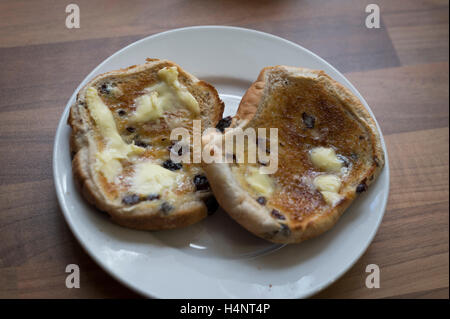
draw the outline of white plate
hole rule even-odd
[[[70,105],[75,101],[78,90],[97,74],[144,62],[146,57],[165,58],[174,61],[196,76],[213,84],[226,104],[225,115],[233,115],[244,92],[255,79],[262,67],[281,64],[321,69],[348,88],[361,99],[370,112],[368,105],[347,79],[327,62],[299,45],[269,34],[247,29],[217,26],[204,26],[179,29],[157,34],[138,41],[115,53],[92,71],[79,86],[68,102],[59,124],[55,139],[53,159],[54,179],[60,205],[71,230],[84,248],[100,266],[125,285],[146,296],[165,298],[298,298],[311,296],[335,281],[357,261],[373,239],[384,214],[389,188],[389,168],[386,155],[386,165],[378,179],[369,190],[357,199],[332,230],[317,238],[298,245],[278,246],[257,238],[247,232],[220,210],[200,223],[184,229],[159,232],[136,231],[116,226],[103,214],[89,206],[76,189],[72,178],[69,145],[70,128],[66,123]]]

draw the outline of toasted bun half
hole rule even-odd
[[[258,147],[265,145],[267,154],[278,151],[278,169],[270,175],[259,170],[270,165],[259,158],[255,164],[244,158],[244,163],[213,163],[203,165],[213,191],[219,203],[232,218],[255,235],[276,243],[297,243],[321,234],[330,229],[358,194],[365,191],[379,174],[384,164],[384,154],[375,122],[359,100],[346,88],[321,71],[285,66],[265,67],[243,97],[236,115],[227,121],[231,126],[219,140],[221,144],[228,134],[234,134],[237,128],[267,128],[266,137],[257,135]],[[278,128],[278,140],[274,143],[275,136],[268,136],[269,128]],[[228,158],[232,157],[240,161],[237,154],[225,154]],[[205,137],[206,144],[212,137]],[[249,151],[246,145],[245,157]]]
[[[155,230],[170,229],[190,225],[206,217],[209,211],[217,208],[202,168],[197,164],[178,164],[170,160],[170,152],[173,152],[173,143],[170,139],[171,130],[180,126],[190,131],[194,120],[201,120],[202,128],[215,126],[222,116],[224,105],[214,87],[196,78],[171,61],[154,59],[148,59],[147,63],[99,75],[79,91],[75,104],[71,108],[68,123],[72,129],[70,143],[73,156],[72,168],[74,176],[86,200],[111,216],[113,221],[123,226],[145,230]]]

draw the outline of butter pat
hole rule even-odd
[[[330,148],[320,147],[312,149],[310,153],[310,157],[312,162],[315,167],[326,171],[333,172],[339,172],[343,166],[343,162],[336,156],[334,149]]]
[[[158,72],[158,76],[166,83],[174,89],[178,97],[181,101],[191,112],[195,114],[199,114],[200,112],[199,104],[188,90],[183,86],[182,86],[178,80],[178,71],[176,67],[168,67],[170,68],[165,67]]]
[[[166,189],[170,189],[176,186],[177,178],[177,174],[158,165],[154,164],[150,162],[142,162],[135,165],[135,171],[133,176],[131,190],[135,193],[140,195],[159,194]]]
[[[334,175],[321,175],[317,177],[316,177],[313,182],[317,189],[321,191],[325,191],[338,192],[341,185],[341,179],[338,177]]]
[[[245,178],[248,184],[257,192],[265,196],[268,196],[273,193],[274,188],[273,183],[269,176],[266,174],[262,174],[260,173],[258,168],[256,167],[249,167],[246,175]]]
[[[109,183],[113,183],[115,178],[122,170],[122,165],[120,161],[116,158],[113,153],[107,150],[96,154],[96,161],[93,167],[98,171],[102,172],[102,173]]]
[[[91,87],[87,89],[86,96],[86,101],[90,114],[99,130],[99,132],[104,138],[106,142],[105,150],[96,154],[96,158],[95,169],[103,173],[108,182],[113,182],[115,177],[121,172],[122,166],[119,160],[122,159],[127,159],[129,155],[142,153],[146,150],[133,144],[126,144],[118,132],[112,113],[108,107],[104,104],[95,88]]]
[[[322,175],[315,178],[313,182],[314,186],[320,191],[323,197],[327,204],[331,205],[335,205],[340,201],[341,197],[338,193],[341,185],[341,179],[335,175]]]
[[[338,204],[342,197],[338,194],[334,192],[324,191],[321,192],[321,193],[323,197],[327,204],[331,205],[335,205]]]
[[[186,108],[197,116],[200,112],[199,104],[192,95],[178,80],[178,71],[176,67],[165,68],[158,71],[158,75],[161,80],[162,81],[145,89],[148,93],[141,96],[135,99],[136,110],[135,114],[129,120],[136,122],[143,122],[155,120],[162,117],[164,112],[180,108]]]
[[[161,104],[161,100],[157,98],[159,97],[157,92],[151,92],[150,94],[146,94],[139,97],[134,101],[137,106],[136,112],[132,118],[135,122],[141,122],[153,120],[157,119],[163,116],[163,108]]]
[[[110,89],[111,94],[115,97],[117,98],[118,97],[122,96],[123,94],[122,90],[118,87],[116,86],[112,86]]]

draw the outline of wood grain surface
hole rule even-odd
[[[373,242],[355,266],[330,287],[318,294],[315,298],[449,298],[449,100],[449,2],[442,0],[376,0],[381,10],[381,29],[368,29],[364,26],[366,5],[374,1],[342,0],[273,1],[269,0],[247,1],[238,0],[100,1],[76,0],[81,10],[81,29],[67,29],[65,7],[71,2],[47,0],[38,1],[2,0],[0,4],[0,298],[134,298],[139,296],[120,284],[100,269],[78,244],[65,222],[57,202],[52,175],[52,147],[57,124],[67,100],[84,77],[103,60],[122,47],[150,34],[184,26],[216,24],[246,27],[272,33],[298,43],[323,57],[346,75],[367,100],[379,122],[384,134],[390,158],[391,176],[390,196],[385,217]],[[82,270],[82,289],[65,288],[65,266],[72,263],[78,264]],[[373,263],[379,265],[381,272],[381,286],[378,290],[365,288],[365,266]]]

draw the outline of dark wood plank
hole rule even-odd
[[[449,191],[448,177],[449,147],[448,128],[397,134],[385,136],[390,157],[391,173],[390,194],[387,209],[381,226],[372,244],[363,256],[352,269],[333,285],[315,297],[320,298],[381,298],[400,295],[404,293],[418,293],[434,289],[446,289],[448,294],[449,269],[448,262],[449,235],[448,231],[449,223],[448,217],[449,205],[448,201]],[[365,288],[365,267],[372,263],[380,266],[380,289]]]
[[[441,289],[436,289],[424,291],[396,296],[392,296],[391,298],[400,299],[448,299],[449,297],[449,289],[447,288],[443,288]]]
[[[440,7],[436,7],[430,9],[418,11],[410,10],[399,11],[383,14],[383,18],[387,26],[388,32],[402,65],[448,61],[449,51],[449,30],[448,25],[449,11]]]
[[[4,11],[6,21],[13,20],[0,25],[0,47],[9,47],[26,45],[90,39],[101,39],[107,37],[120,38],[130,36],[136,40],[136,34],[142,37],[165,30],[193,25],[231,25],[257,29],[283,37],[298,43],[327,59],[342,71],[363,70],[400,65],[386,29],[370,30],[365,27],[365,6],[371,1],[291,1],[285,0],[280,2],[272,1],[187,1],[173,0],[148,3],[140,1],[130,7],[126,1],[116,3],[112,6],[106,0],[96,1],[81,0],[77,2],[81,13],[81,29],[66,29],[65,24],[65,3],[60,2],[49,4],[47,0],[34,7],[34,15],[30,16],[28,4],[21,1],[0,3],[0,12]],[[103,47],[100,40],[96,48]],[[10,33],[14,26],[16,32]]]
[[[348,79],[353,83],[367,101],[374,113],[384,134],[421,130],[444,127],[448,127],[449,121],[449,84],[448,62],[401,67],[347,74]]]
[[[35,298],[64,298],[83,297],[98,298],[137,297],[138,295],[120,284],[103,271],[83,250],[69,230],[58,206],[52,180],[34,182],[20,183],[6,186],[0,184],[0,230],[2,242],[0,246],[0,297]],[[66,289],[65,284],[65,267],[72,262],[80,266],[80,289]]]

